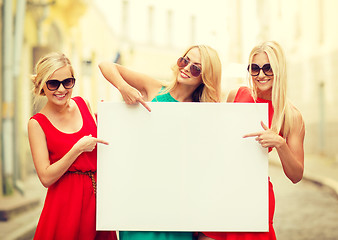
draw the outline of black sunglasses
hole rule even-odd
[[[60,87],[61,83],[65,89],[70,89],[74,87],[75,83],[75,78],[68,78],[61,81],[57,80],[50,80],[46,81],[46,85],[47,87],[50,91],[54,91],[58,89]]]
[[[252,63],[253,64],[249,65],[247,69],[252,76],[258,76],[260,74],[260,70],[264,70],[263,71],[266,76],[273,76],[273,72],[270,64],[265,64],[261,67],[259,67],[259,65]]]
[[[201,74],[201,68],[194,64],[191,64],[190,69],[190,73],[191,71],[192,76],[197,77]],[[190,60],[186,58],[182,57],[180,57],[177,61],[177,63],[178,67],[183,68],[187,66],[190,62]]]

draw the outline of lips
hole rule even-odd
[[[263,79],[265,80],[261,79],[263,80],[255,80],[258,82],[263,84],[268,82],[272,79]]]
[[[186,78],[190,78],[190,76],[185,73],[186,72],[180,71],[180,73],[181,77]]]
[[[60,99],[64,98],[66,95],[67,94],[55,94],[53,95]]]

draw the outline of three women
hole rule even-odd
[[[73,71],[69,63],[60,61],[59,56],[51,61],[48,56],[37,64],[37,75],[34,82],[37,95],[47,95],[48,102],[45,107],[29,121],[29,135],[34,163],[41,181],[45,186],[49,188],[44,209],[39,224],[36,235],[40,236],[47,229],[54,229],[52,234],[57,234],[61,237],[70,236],[70,232],[75,236],[88,236],[95,237],[96,233],[93,229],[93,223],[95,207],[95,177],[96,164],[95,147],[96,143],[107,143],[96,138],[96,125],[87,103],[80,98],[70,99],[71,91],[75,81]],[[294,183],[302,180],[304,164],[304,155],[303,144],[305,132],[304,122],[300,113],[288,100],[286,94],[286,66],[284,54],[279,44],[272,41],[254,47],[249,57],[250,88],[242,87],[229,93],[227,102],[264,102],[269,104],[269,123],[261,123],[263,131],[255,133],[249,133],[244,137],[254,137],[262,146],[270,149],[275,148],[281,161],[285,175]],[[141,73],[136,72],[119,65],[108,62],[102,62],[99,66],[105,78],[120,91],[125,102],[129,104],[140,103],[151,112],[146,102],[152,101],[165,102],[221,102],[221,64],[216,51],[208,46],[199,45],[191,47],[177,60],[177,64],[173,68],[173,81],[167,84]],[[276,239],[272,224],[274,211],[274,195],[272,185],[269,179],[269,233],[199,233],[199,239]],[[60,221],[46,223],[47,218],[61,218],[60,214],[71,212],[78,215],[80,210],[75,210],[70,207],[61,207],[75,201],[66,197],[75,190],[77,200],[84,198],[88,199],[90,210],[85,218],[77,218],[71,228],[63,226],[62,230],[55,227]],[[155,239],[193,239],[193,233],[179,232],[120,232],[120,239]],[[82,221],[89,221],[89,228],[80,227]],[[74,228],[81,229],[77,235],[70,230]],[[59,207],[58,211],[51,209],[53,204]],[[92,184],[92,192],[88,194],[89,184]],[[64,139],[72,139],[65,144]],[[76,187],[71,185],[76,182]]]

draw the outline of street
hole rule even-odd
[[[273,183],[276,200],[276,208],[274,220],[274,226],[278,240],[338,240],[338,199],[330,189],[316,184],[306,180],[303,180],[295,185],[284,175],[283,170],[279,167],[273,165],[269,167],[269,174]]]

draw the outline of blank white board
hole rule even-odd
[[[243,138],[243,134],[262,131],[260,121],[268,122],[268,104],[236,103],[148,103],[152,110],[150,113],[142,105],[132,106],[122,103],[100,102],[98,106],[98,138],[108,141],[109,145],[98,144],[97,195],[97,230],[159,231],[268,231],[268,164],[267,149],[262,148],[253,138]]]

